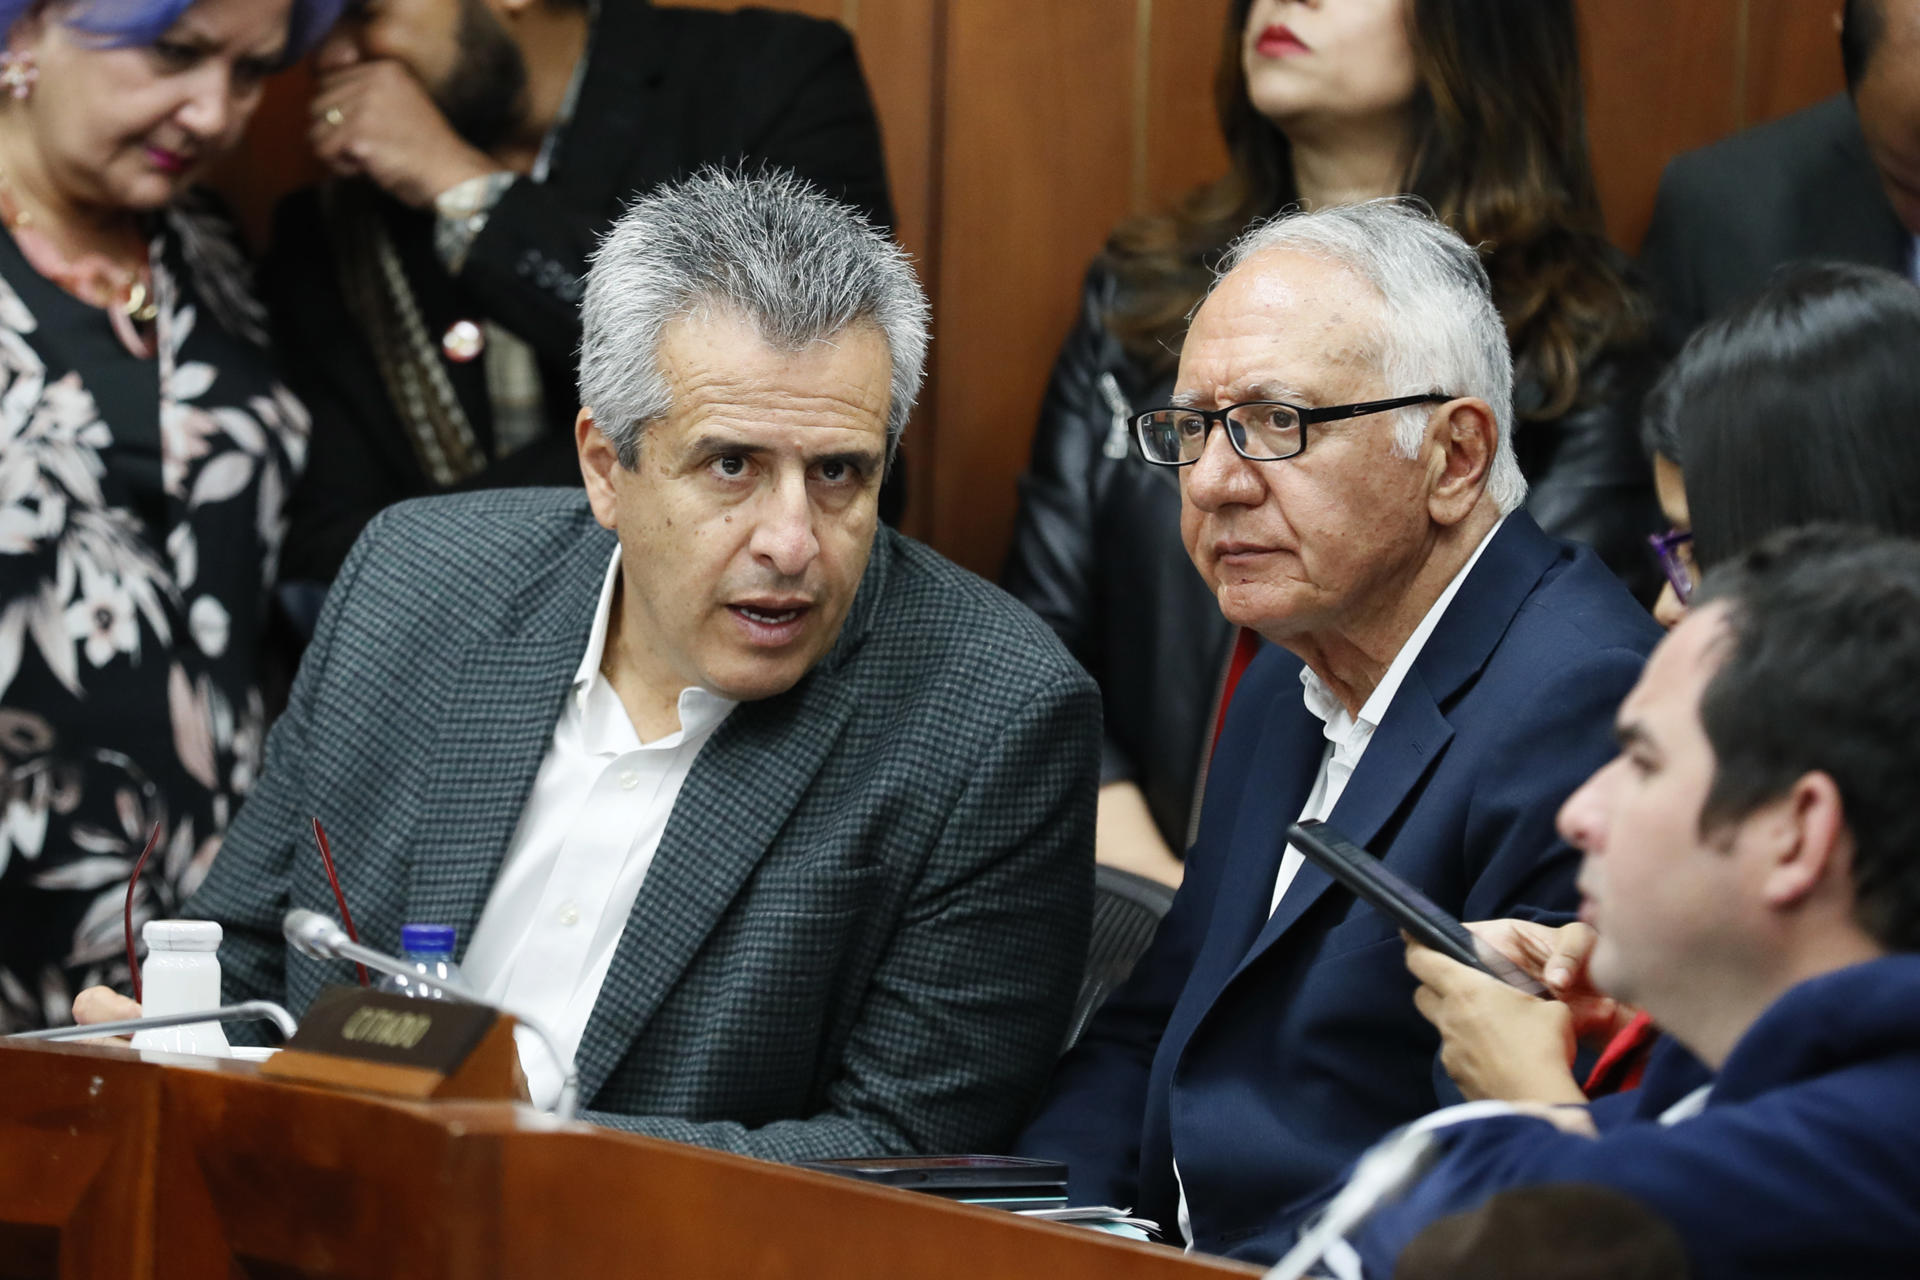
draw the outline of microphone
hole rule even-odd
[[[298,951],[307,956],[320,959],[335,958],[339,945],[353,945],[345,931],[332,920],[316,912],[303,909],[292,909],[283,918],[283,932],[287,941]]]
[[[378,972],[408,978],[416,976],[414,965],[351,940],[337,922],[315,911],[295,908],[283,916],[283,932],[288,943],[300,953],[316,959],[339,959],[351,961]],[[542,1023],[487,1000],[462,981],[435,979],[435,985],[461,1000],[511,1014],[538,1038],[561,1074],[562,1084],[552,1113],[562,1120],[573,1119],[578,1103],[578,1076],[572,1059],[560,1051],[558,1039]]]
[[[9,1034],[6,1039],[50,1042],[102,1038],[204,1022],[263,1020],[272,1021],[284,1039],[291,1038],[297,1030],[297,1023],[284,1007],[276,1003],[256,1000],[227,1005],[204,1011],[191,1011]]]

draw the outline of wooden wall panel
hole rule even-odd
[[[882,125],[889,175],[901,242],[923,263],[935,250],[934,212],[937,199],[936,167],[939,149],[940,69],[938,26],[944,0],[847,0],[849,9],[858,6],[858,26],[854,29],[864,69]]]
[[[1743,76],[1742,127],[1776,118],[1844,88],[1838,41],[1839,0],[1747,0],[1746,59]]]
[[[1742,22],[1746,0],[1579,0],[1590,141],[1610,237],[1629,250],[1637,249],[1650,217],[1660,174],[1670,156],[1726,135],[1740,125],[1736,91],[1740,59]]]
[[[938,371],[933,393],[935,494],[931,533],[934,544],[970,568],[991,575],[997,568],[1011,523],[1015,479],[1023,468],[1046,371],[1074,316],[1083,268],[1114,222],[1128,210],[1133,136],[1125,89],[1134,76],[1136,0],[1086,0],[1044,5],[1025,0],[955,0],[947,15],[941,227],[935,325]]]
[[[937,284],[940,240],[938,214],[942,128],[942,32],[946,0],[847,0],[853,30],[881,123],[899,239],[914,258],[924,286],[933,294]],[[904,455],[907,463],[908,499],[904,528],[919,537],[930,537],[936,500],[932,422],[929,411],[931,382],[905,438]],[[937,331],[930,372],[937,373],[940,350]]]
[[[1231,0],[1140,0],[1150,10],[1145,82],[1135,87],[1134,99],[1145,120],[1145,162],[1136,166],[1135,211],[1163,208],[1185,191],[1224,172],[1227,158],[1218,134],[1212,87],[1220,34]]]

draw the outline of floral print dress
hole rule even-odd
[[[266,716],[257,683],[259,646],[291,485],[305,458],[309,422],[299,402],[273,378],[262,311],[251,295],[244,259],[226,221],[189,199],[155,218],[151,246],[157,355],[139,360],[117,342],[104,315],[33,272],[8,236],[0,233],[0,1032],[68,1022],[72,995],[91,983],[127,984],[121,913],[129,874],[155,823],[162,835],[135,894],[135,922],[171,915],[202,878],[259,767]]]

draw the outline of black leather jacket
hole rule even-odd
[[[1188,558],[1178,532],[1180,501],[1177,471],[1144,463],[1125,421],[1132,414],[1165,402],[1172,389],[1171,373],[1156,377],[1141,368],[1104,326],[1117,283],[1098,261],[1087,274],[1081,318],[1059,354],[1044,398],[1002,584],[1051,626],[1102,687],[1105,719],[1102,782],[1130,779],[1140,787],[1163,838],[1178,855],[1189,845],[1212,725],[1234,634]],[[1549,534],[1591,544],[1645,601],[1657,590],[1644,538],[1660,521],[1637,431],[1639,401],[1657,366],[1650,352],[1604,358],[1587,372],[1588,403],[1553,422],[1523,422],[1516,434],[1516,452],[1531,486],[1527,509]]]

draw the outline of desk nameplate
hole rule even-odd
[[[484,1006],[452,1001],[434,1001],[350,987],[330,987],[316,1000],[285,1049],[260,1067],[263,1075],[312,1081],[410,1097],[512,1099],[523,1097],[510,1017]]]

